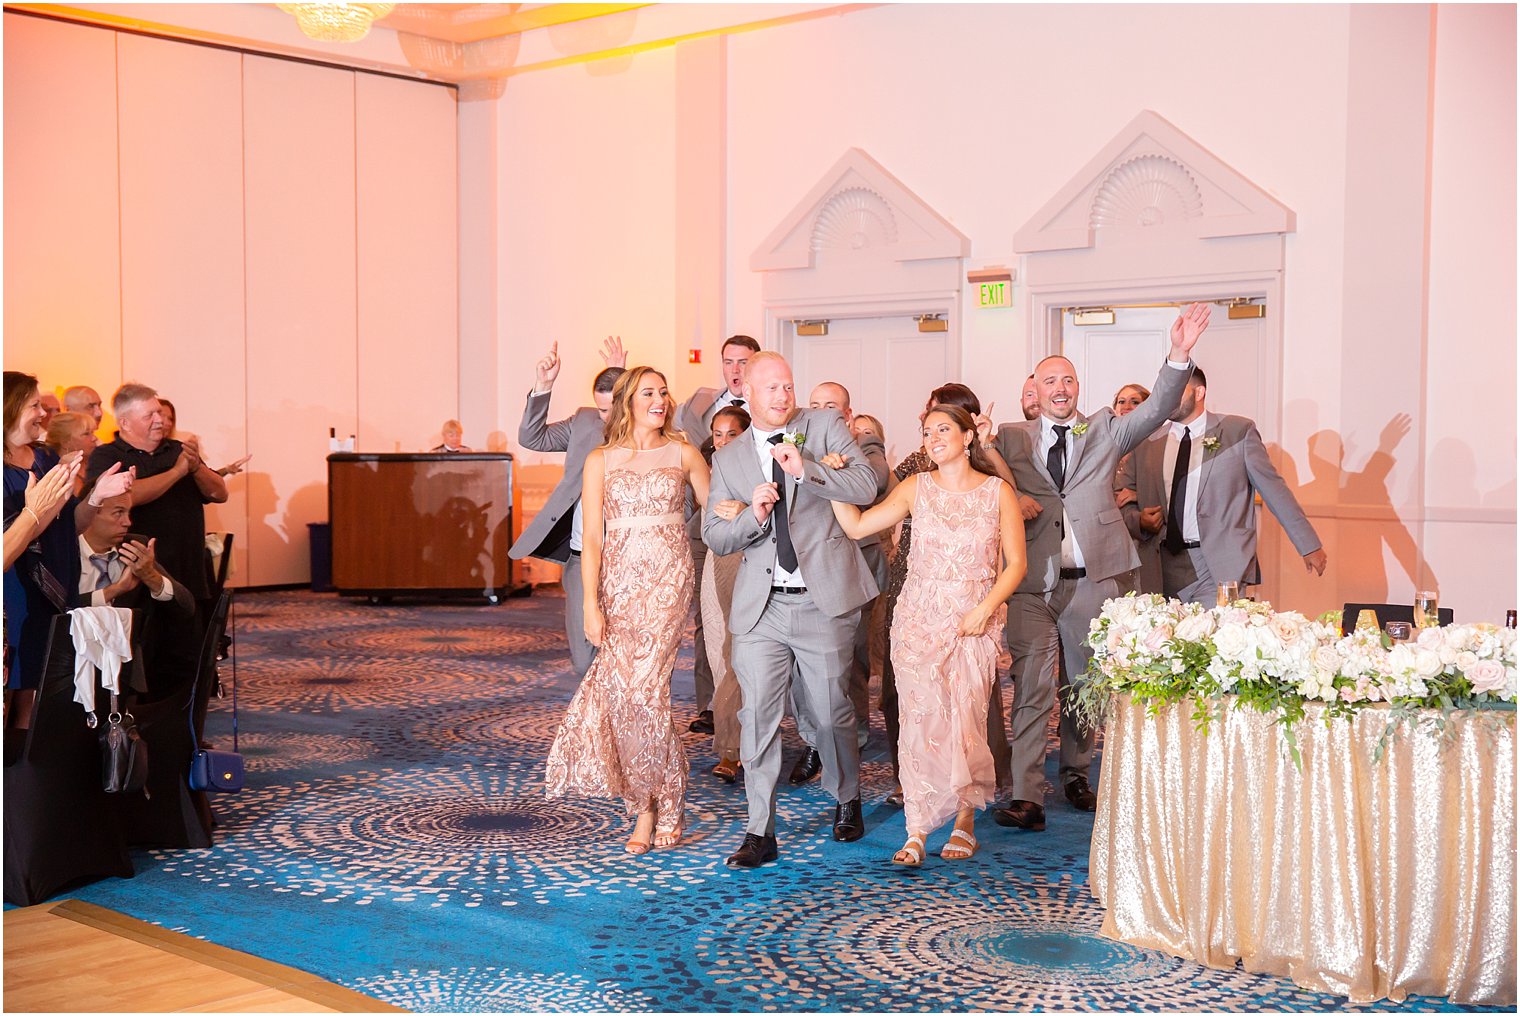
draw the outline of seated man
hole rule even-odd
[[[435,453],[448,453],[471,452],[471,448],[462,444],[462,426],[459,421],[451,419],[446,421],[441,427],[442,443],[429,450]]]
[[[185,620],[193,616],[194,603],[189,591],[160,568],[156,560],[156,540],[124,542],[130,528],[130,493],[105,499],[88,527],[79,537],[81,569],[77,603],[90,606],[145,607],[157,602],[170,605],[175,613]]]

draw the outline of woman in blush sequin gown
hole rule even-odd
[[[940,855],[947,859],[971,858],[978,846],[973,829],[976,811],[995,799],[994,764],[987,740],[987,709],[996,672],[1005,603],[1025,574],[1024,526],[1013,489],[997,475],[982,449],[973,417],[959,406],[935,405],[924,416],[924,450],[937,468],[908,477],[880,504],[867,510],[836,503],[834,509],[845,534],[854,539],[887,528],[912,513],[914,533],[904,582],[893,617],[891,650],[899,697],[900,727],[898,750],[908,838],[893,862],[915,866],[923,862],[927,835],[953,818],[954,827]]]
[[[679,438],[674,426],[675,407],[662,374],[649,367],[631,369],[617,381],[606,427],[607,442],[586,459],[582,499],[586,637],[599,651],[573,699],[548,755],[546,793],[551,798],[567,795],[620,797],[635,825],[625,848],[635,855],[677,843],[682,833],[689,764],[671,718],[670,675],[695,591],[694,569],[683,519],[688,484],[701,504],[706,501],[709,471],[698,449]]]

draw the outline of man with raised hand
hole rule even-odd
[[[1010,717],[1014,801],[992,812],[998,824],[1033,830],[1045,829],[1043,797],[1046,729],[1054,694],[1061,705],[1059,782],[1069,801],[1080,810],[1092,811],[1097,801],[1088,781],[1093,731],[1082,730],[1070,706],[1070,684],[1084,675],[1092,653],[1086,642],[1090,624],[1106,599],[1127,592],[1140,560],[1115,498],[1117,461],[1162,425],[1179,406],[1192,365],[1189,354],[1208,324],[1209,306],[1196,303],[1186,308],[1171,328],[1171,348],[1148,401],[1122,418],[1106,407],[1087,418],[1077,410],[1079,385],[1072,362],[1059,355],[1044,358],[1033,371],[1041,417],[1000,427],[994,445],[1014,472],[1026,528],[1028,573],[1009,602],[1007,637],[1012,656],[1013,693]]]
[[[556,341],[535,366],[535,379],[518,432],[519,445],[538,452],[565,452],[564,474],[547,501],[508,551],[512,560],[533,557],[562,566],[562,583],[566,599],[566,632],[572,664],[578,679],[584,677],[594,659],[595,649],[585,637],[580,559],[582,527],[581,495],[583,467],[588,454],[604,442],[603,427],[611,406],[613,386],[624,371],[627,358],[619,337],[608,337],[600,354],[607,366],[595,376],[592,388],[594,406],[581,406],[571,416],[553,423],[548,422],[550,395],[561,368]]]

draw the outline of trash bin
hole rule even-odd
[[[315,592],[332,592],[334,588],[332,581],[332,551],[331,528],[329,523],[308,523],[310,550],[311,589]]]

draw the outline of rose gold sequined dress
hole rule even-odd
[[[906,577],[893,618],[891,651],[899,697],[900,718],[899,757],[908,829],[930,831],[951,819],[961,806],[984,807],[995,797],[995,770],[986,735],[988,700],[995,675],[1005,611],[1000,607],[981,636],[961,637],[956,633],[961,619],[988,594],[999,570],[999,479],[993,476],[972,491],[958,493],[941,487],[934,472],[920,474],[913,509],[913,536]]]
[[[684,525],[686,478],[681,465],[681,444],[673,441],[663,447],[641,451],[606,448],[603,509],[606,533],[602,553],[599,600],[605,621],[604,641],[572,701],[547,758],[546,794],[621,797],[631,818],[651,807],[658,811],[657,832],[681,828],[689,764],[672,722],[669,678],[691,605],[694,588],[694,568]]]

